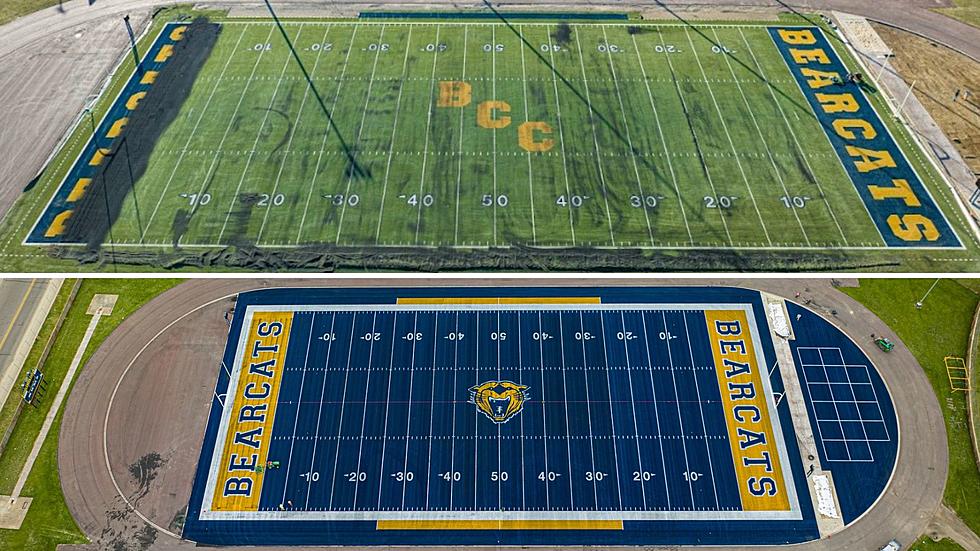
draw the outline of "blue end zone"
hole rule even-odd
[[[784,391],[760,293],[726,288],[559,289],[555,288],[415,289],[275,289],[240,294],[222,366],[218,370],[217,396],[227,392],[248,307],[297,305],[283,375],[269,458],[282,462],[282,468],[267,471],[257,513],[269,517],[222,520],[201,517],[224,404],[216,398],[213,403],[182,536],[204,544],[381,545],[765,545],[808,541],[820,537],[787,400],[779,400],[776,409],[785,447],[783,469],[790,472],[799,505],[795,518],[737,517],[741,512],[718,383],[713,364],[701,306],[748,308],[757,325],[759,363],[769,369],[770,392],[779,397]],[[480,511],[521,514],[572,509],[588,518],[626,517],[621,529],[412,530],[378,529],[375,518],[386,511]],[[454,319],[469,325],[450,330],[472,335],[506,332],[511,340],[531,329],[569,338],[550,352],[529,341],[507,351],[484,338],[479,352],[461,347],[455,357],[444,342],[422,349],[383,335],[376,350],[346,336],[335,341],[351,347],[331,359],[328,342],[312,337],[327,333],[354,335],[380,328],[389,335],[418,331],[430,335]],[[527,310],[465,311],[465,306],[447,305],[437,314],[412,305],[394,314],[389,307],[366,316],[359,313],[409,297],[597,297],[617,315],[597,315],[588,304],[569,306],[565,313],[548,316],[553,306],[530,304]],[[845,519],[850,520],[865,510],[884,489],[898,444],[893,441],[891,455],[875,446],[877,464],[823,464],[834,473]],[[493,425],[453,389],[465,389],[484,379],[511,380],[530,386],[524,411],[504,424]],[[845,347],[850,341],[818,317],[803,310],[807,318],[793,324],[800,346],[840,346],[848,363],[863,361]],[[642,331],[645,320],[650,339],[586,349],[572,335],[587,332],[604,343],[622,331]],[[567,478],[539,487],[538,472],[594,470],[607,474],[605,486]],[[504,492],[488,478],[471,473],[508,472],[510,488],[527,487],[524,495]],[[676,305],[663,310],[617,310],[615,304]],[[883,387],[878,395],[894,435],[894,414]],[[447,484],[439,476],[453,470],[469,475],[462,484]],[[701,474],[700,486],[677,477],[686,466]],[[393,473],[409,471],[421,486],[395,481]],[[319,473],[320,488],[299,477],[311,470]],[[364,515],[365,520],[329,520],[335,514]],[[654,336],[661,332],[679,336],[668,345]],[[360,472],[373,474],[349,484],[346,476]],[[636,472],[652,472],[648,481],[633,482]],[[656,520],[629,520],[641,514],[660,515]],[[642,352],[644,341],[652,353],[649,365]],[[319,426],[332,433],[320,439]],[[349,312],[338,312],[341,305],[353,305]],[[453,426],[456,415],[468,422]]]
[[[66,176],[25,240],[25,244],[38,245],[46,245],[62,243],[61,237],[56,235],[50,236],[44,235],[57,216],[72,209],[77,200],[68,200],[79,179],[95,179],[100,167],[89,165],[98,149],[112,149],[115,139],[108,136],[110,130],[116,121],[129,116],[131,111],[126,104],[135,94],[148,92],[153,84],[141,82],[148,71],[159,71],[168,60],[154,61],[165,45],[172,47],[180,40],[172,38],[171,33],[179,27],[186,27],[187,23],[167,23],[140,62],[140,70],[135,70],[87,142]],[[90,121],[82,119],[79,124],[88,126]]]
[[[801,316],[793,325],[796,339],[791,345],[823,469],[832,471],[835,481],[846,480],[846,484],[837,484],[838,498],[845,523],[851,523],[871,506],[890,479],[897,457],[899,442],[895,410],[884,382],[868,358],[853,341],[824,319],[803,307],[787,302],[791,319]]]
[[[816,27],[770,27],[768,31],[820,123],[885,242],[891,247],[961,247],[961,243],[920,178],[865,95],[860,84],[844,81],[849,72],[822,31]],[[860,163],[879,162],[882,166],[860,168]],[[831,74],[836,74],[842,83],[831,83]]]

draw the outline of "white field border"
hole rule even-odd
[[[594,520],[601,519],[624,520],[801,520],[802,516],[793,471],[794,463],[790,461],[769,377],[766,372],[759,371],[780,458],[783,468],[783,484],[788,494],[790,509],[786,511],[485,511],[237,511],[211,511],[221,461],[222,447],[218,445],[227,437],[234,402],[226,399],[214,443],[199,521],[216,521],[302,520],[311,521],[374,520]],[[692,304],[652,303],[613,303],[605,304],[466,304],[278,305],[248,305],[238,337],[234,362],[225,394],[230,397],[236,393],[242,367],[248,331],[255,313],[268,312],[429,312],[452,311],[570,311],[575,312],[598,311],[675,311],[740,310],[745,312],[750,328],[758,369],[765,370],[769,365],[751,304],[714,303]]]

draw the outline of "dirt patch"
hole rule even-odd
[[[932,117],[954,144],[972,171],[980,175],[980,63],[929,40],[888,26],[873,24],[874,28],[892,49],[895,55],[890,62],[908,83],[915,82],[914,93]],[[970,91],[969,96],[964,97],[964,91]]]
[[[97,249],[105,242],[113,222],[117,219],[125,201],[147,169],[150,157],[159,138],[176,118],[200,71],[215,46],[221,27],[199,17],[188,27],[182,40],[175,45],[173,58],[161,70],[155,85],[151,87],[139,107],[130,115],[128,123],[119,138],[115,139],[107,159],[94,177],[90,190],[79,203],[66,228],[65,241],[77,243],[86,243],[90,249]]]

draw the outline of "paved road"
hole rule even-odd
[[[18,373],[8,373],[8,368],[13,370],[16,366],[11,365],[14,353],[27,331],[29,321],[38,307],[40,300],[45,288],[44,280],[25,278],[15,279],[0,279],[0,380],[16,379]],[[6,394],[0,389],[0,404],[6,399]],[[5,386],[0,383],[0,388]],[[16,380],[12,381],[16,385]]]
[[[141,514],[167,529],[174,517],[175,504],[188,502],[189,484],[203,432],[202,417],[206,415],[221,347],[215,347],[211,333],[226,331],[220,312],[231,303],[222,301],[230,295],[246,289],[288,285],[391,286],[488,285],[484,280],[417,279],[409,280],[248,280],[193,279],[158,296],[123,322],[94,354],[81,374],[68,401],[59,441],[59,469],[66,501],[81,529],[96,545],[77,549],[111,548],[115,541],[127,541],[150,533],[151,549],[192,549],[190,544],[150,529],[125,504],[114,486],[112,475]],[[754,280],[728,279],[701,283],[690,280],[590,280],[588,285],[730,285],[755,288],[792,298],[797,290],[814,299],[810,306],[849,333],[878,366],[897,405],[902,449],[893,480],[875,507],[850,527],[828,539],[793,547],[802,551],[874,550],[893,537],[905,542],[913,541],[926,530],[940,506],[947,474],[948,456],[944,426],[939,404],[920,366],[901,343],[887,356],[870,342],[869,333],[895,335],[867,309],[832,287],[830,280]],[[175,462],[146,484],[131,483],[130,458],[151,456],[158,451],[162,459]],[[510,285],[575,285],[582,280],[565,279],[507,280]],[[170,324],[212,300],[216,305],[194,312],[188,320]],[[133,438],[152,446],[145,450],[133,449]],[[131,362],[134,366],[132,377],[123,378]],[[182,364],[181,358],[196,358]],[[145,438],[144,431],[157,433]]]
[[[132,14],[134,26],[143,26],[154,7],[176,3],[171,0],[98,0],[90,6],[88,0],[66,0],[61,9],[55,6],[24,17],[0,27],[0,103],[0,170],[0,219],[4,216],[27,185],[43,167],[44,162],[125,50],[126,36],[120,19],[123,14]],[[937,41],[948,44],[980,61],[980,30],[928,10],[949,4],[949,0],[895,0],[870,2],[863,0],[672,0],[665,2],[650,0],[568,0],[560,2],[519,1],[500,3],[503,7],[527,5],[587,8],[608,7],[633,10],[670,10],[682,16],[699,5],[721,10],[732,5],[806,10],[837,10],[855,13],[913,30]],[[477,7],[481,2],[453,2],[449,0],[404,0],[370,3],[327,0],[276,0],[280,12],[324,13],[355,12],[366,7],[376,8],[382,4]],[[212,7],[259,8],[264,4],[257,0],[216,0],[207,4]],[[47,200],[39,195],[35,201]]]

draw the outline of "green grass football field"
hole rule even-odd
[[[626,25],[571,24],[571,38],[559,42],[557,24],[430,23],[285,23],[285,29],[332,118],[335,132],[274,23],[228,23],[176,121],[157,143],[149,167],[112,230],[117,244],[154,245],[214,246],[243,241],[277,247],[316,244],[402,246],[499,246],[504,245],[642,247],[882,247],[881,237],[764,27],[645,27],[630,35]],[[444,81],[466,82],[470,101],[464,107],[438,106]],[[550,140],[547,151],[527,152],[519,142],[522,122],[545,122],[551,133],[531,132],[535,144]],[[449,104],[463,104],[466,99],[458,83]],[[481,126],[479,105],[492,103]],[[175,237],[176,219],[186,227]]]

